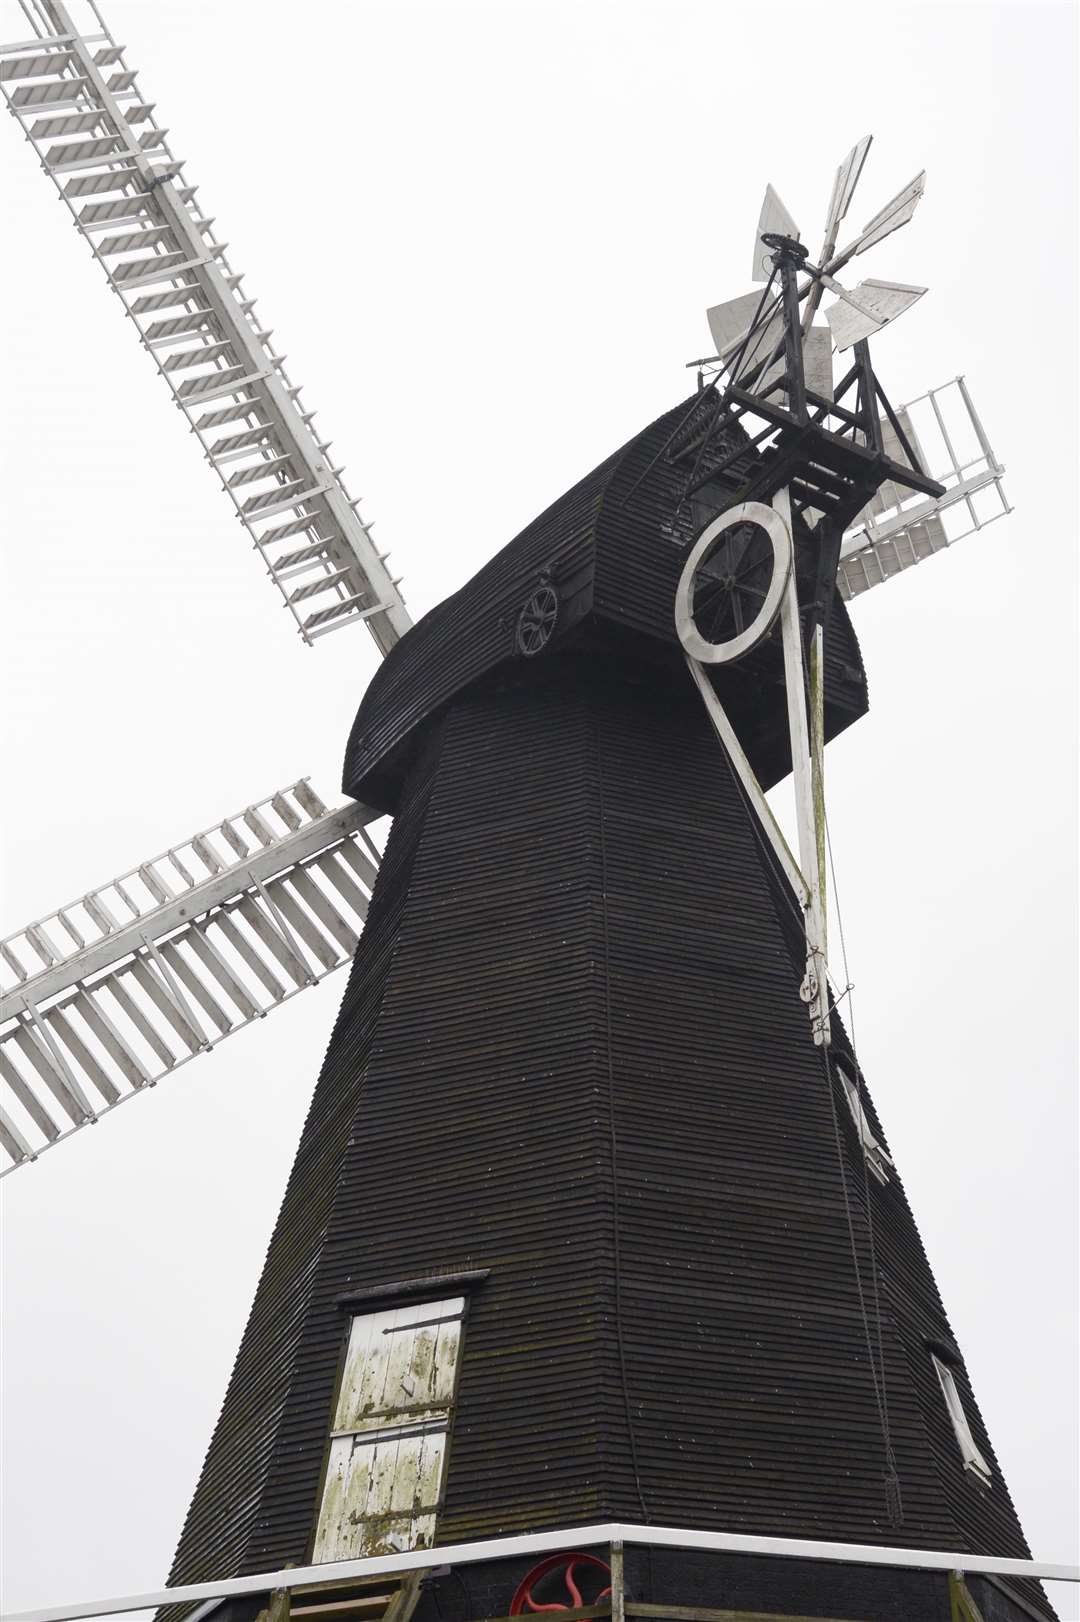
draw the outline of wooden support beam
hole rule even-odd
[[[949,1590],[951,1622],[984,1622],[982,1614],[965,1583],[963,1573],[952,1570],[949,1574]]]
[[[290,1622],[290,1613],[291,1595],[290,1590],[282,1588],[271,1590],[268,1605],[260,1610],[256,1618],[256,1622]]]
[[[919,492],[937,497],[944,493],[944,486],[914,469],[885,458],[817,424],[804,429],[788,411],[766,399],[733,387],[728,394],[731,403],[772,423],[776,427],[785,428],[800,436],[812,437],[816,457],[824,461],[827,451],[834,451],[839,458],[837,465],[854,473],[861,471],[877,476],[877,484],[887,478]],[[888,416],[892,408],[882,399]],[[902,446],[904,442],[900,428],[898,437]]]
[[[424,1573],[418,1570],[405,1577],[385,1612],[384,1622],[410,1622],[417,1605]]]
[[[384,1573],[380,1575],[341,1578],[320,1582],[311,1582],[297,1586],[292,1590],[294,1598],[314,1599],[318,1597],[341,1592],[351,1597],[360,1589],[374,1589],[378,1592],[370,1597],[385,1605],[396,1594],[399,1580],[397,1576]]]
[[[291,1610],[292,1622],[301,1617],[313,1617],[326,1614],[341,1615],[362,1612],[370,1612],[381,1617],[393,1597],[390,1593],[376,1593],[368,1595],[324,1601],[323,1603],[294,1605]]]
[[[612,1622],[625,1622],[624,1552],[623,1542],[616,1540],[610,1544],[611,1604]]]

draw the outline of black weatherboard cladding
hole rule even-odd
[[[687,675],[648,618],[649,525],[665,592],[682,566],[661,504],[639,521],[619,518],[627,582],[613,586],[619,613],[595,607],[607,587],[599,561],[585,592],[583,551],[559,587],[570,609],[551,648],[533,661],[507,657],[514,607],[563,541],[549,513],[547,542],[520,569],[505,548],[497,590],[481,576],[408,636],[380,671],[350,742],[349,787],[397,811],[366,928],[310,1112],[242,1346],[170,1581],[271,1570],[309,1557],[346,1321],[339,1298],[422,1276],[488,1269],[469,1303],[439,1542],[608,1519],[1019,1555],[1027,1548],[961,1365],[956,1378],[979,1446],[995,1468],[988,1491],[965,1474],[925,1343],[949,1338],[948,1324],[898,1177],[866,1187],[852,1120],[813,1043],[800,999],[797,922]],[[865,1201],[873,1200],[891,1424],[906,1516],[898,1529],[886,1519],[881,1437],[844,1211],[835,1122],[864,1283],[870,1279]],[[866,705],[854,637],[841,614],[832,622],[838,729]],[[612,463],[567,497],[568,529],[591,529]],[[780,692],[764,664],[750,734],[766,756]],[[446,646],[423,638],[440,615]]]
[[[380,982],[392,954],[426,793],[422,771],[415,771],[416,793],[404,801],[383,859],[379,895],[373,896],[363,937],[307,1119],[260,1283],[170,1577],[172,1583],[252,1569],[249,1550],[259,1546],[264,1533],[268,1484],[289,1490],[278,1474],[278,1448],[284,1409],[299,1372],[297,1353],[304,1330],[340,1166],[353,1126],[363,1079],[364,1057],[379,1009]]]

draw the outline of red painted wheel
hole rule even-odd
[[[511,1603],[509,1615],[515,1616],[527,1612],[557,1612],[586,1607],[610,1596],[610,1568],[605,1562],[587,1553],[556,1553],[540,1562],[528,1572],[516,1589]],[[588,1599],[584,1598],[575,1578],[575,1570],[584,1567],[601,1574],[607,1584]],[[533,1590],[547,1578],[554,1578],[547,1586],[549,1591],[560,1592],[556,1574],[561,1574],[566,1600],[542,1599],[535,1596]]]

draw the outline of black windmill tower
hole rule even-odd
[[[923,471],[909,420],[885,399],[866,340],[922,291],[869,281],[849,293],[832,279],[843,263],[910,219],[923,187],[919,176],[839,254],[836,234],[867,152],[862,142],[839,169],[822,256],[815,266],[770,188],[755,244],[756,291],[709,312],[717,349],[694,395],[652,423],[559,499],[393,648],[364,697],[347,748],[344,789],[395,818],[362,941],[317,1086],[244,1338],[172,1571],[172,1584],[327,1563],[327,1578],[291,1595],[298,1616],[408,1615],[462,1622],[548,1607],[582,1615],[1015,1622],[1054,1615],[1035,1584],[925,1570],[725,1550],[722,1535],[1026,1556],[1025,1543],[844,1023],[826,965],[822,748],[868,708],[862,658],[843,601],[882,559],[865,535],[854,555],[844,538],[887,483],[926,520],[946,492]],[[463,1560],[394,1581],[332,1583],[334,1561],[545,1533],[549,1550]],[[793,771],[800,849],[790,854],[761,796]],[[575,1533],[611,1523],[641,1529],[627,1544]],[[232,1599],[220,1614],[252,1616],[264,1601]],[[823,328],[812,319],[824,289],[838,294]],[[833,387],[832,345],[851,362]]]

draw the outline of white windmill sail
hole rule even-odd
[[[357,943],[378,858],[363,829],[378,816],[357,803],[329,812],[305,779],[0,941],[0,1174],[26,1163],[349,960]],[[384,654],[412,624],[400,594],[322,441],[267,331],[261,325],[209,217],[205,217],[125,56],[94,9],[90,32],[79,33],[61,0],[43,0],[28,11],[38,37],[0,49],[0,89],[182,409],[308,644],[343,625],[365,623]]]
[[[306,778],[236,813],[0,942],[0,1177],[26,1163],[349,961],[357,946],[379,858],[365,831],[381,814],[355,802],[329,811]]]
[[[1002,483],[1004,468],[996,458],[963,377],[932,389],[895,413],[904,435],[924,470],[946,487],[943,496],[927,499],[887,480],[844,535],[837,581],[840,596],[848,601],[982,529],[1011,511]],[[883,418],[881,426],[884,454],[903,465],[908,459],[891,423]]]
[[[398,588],[328,453],[330,442],[317,438],[311,426],[314,413],[304,406],[267,329],[254,317],[254,304],[186,176],[120,47],[107,31],[79,34],[62,0],[49,0],[35,9],[46,27],[40,38],[0,48],[0,86],[13,113],[67,206],[191,427],[308,643],[346,624],[365,623],[384,654],[411,624]]]

